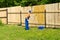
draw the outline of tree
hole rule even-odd
[[[0,0],[0,7],[5,7],[18,6],[29,6],[36,5],[45,4],[54,3],[58,2],[56,3],[60,2],[60,0]]]

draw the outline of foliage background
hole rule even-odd
[[[60,2],[60,0],[0,0],[0,8],[6,7],[19,6],[31,6],[36,5],[45,4],[56,3]]]

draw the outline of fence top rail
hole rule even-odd
[[[2,11],[6,11],[8,9],[0,9],[0,13]]]

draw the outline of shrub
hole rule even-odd
[[[22,26],[22,23],[21,23],[19,24],[18,25],[18,26]]]
[[[3,26],[4,25],[0,19],[0,26]]]

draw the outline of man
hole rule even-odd
[[[30,17],[31,10],[29,10],[29,12],[26,17],[25,20],[25,29],[28,30],[29,30],[29,22],[28,21]]]

